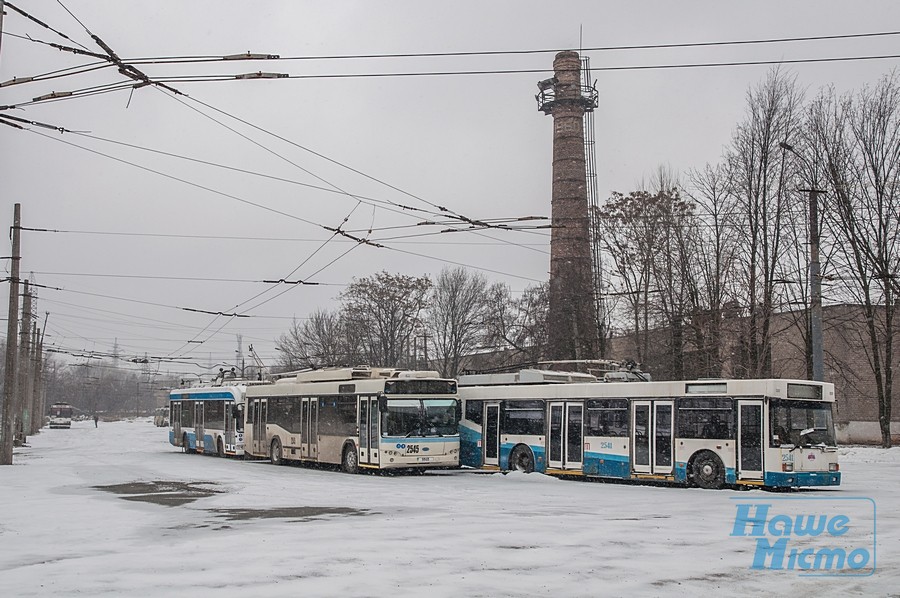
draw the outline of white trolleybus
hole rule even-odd
[[[270,459],[273,464],[281,464],[287,461],[338,464],[348,473],[356,473],[360,468],[377,469],[418,469],[455,467],[459,465],[458,405],[456,380],[440,378],[437,372],[356,367],[305,372],[278,380],[274,384],[248,388],[245,433],[245,451],[251,456]]]
[[[50,406],[49,415],[50,415],[49,426],[51,429],[64,428],[71,428],[71,425],[73,413],[73,407],[67,403],[61,402],[59,403],[55,403]]]
[[[244,456],[244,416],[245,394],[247,386],[255,382],[236,380],[229,380],[221,385],[201,386],[171,390],[169,397],[169,440],[172,445],[180,447],[187,453],[197,452],[225,456]]]
[[[526,369],[520,373],[462,376],[459,380],[463,414],[460,424],[462,465],[480,469],[517,470],[631,480],[661,480],[713,489],[729,484],[775,487],[837,486],[841,483],[832,414],[835,397],[832,383],[780,379],[658,382],[583,382],[586,375]]]

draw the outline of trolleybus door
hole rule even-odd
[[[375,397],[360,397],[359,401],[358,424],[359,433],[358,442],[361,464],[377,465],[379,463],[378,448],[378,434],[379,414],[378,399]]]
[[[194,404],[194,424],[196,436],[196,449],[201,452],[204,447],[203,441],[204,439],[204,401],[197,400]]]
[[[583,462],[583,405],[579,403],[560,403],[550,403],[549,410],[550,432],[548,438],[549,445],[548,456],[548,464],[550,468],[561,469],[581,469]]]
[[[253,448],[253,453],[257,455],[267,455],[267,450],[266,428],[267,408],[267,403],[266,399],[256,399],[254,403]]]
[[[180,443],[182,438],[181,427],[181,415],[182,405],[181,401],[172,401],[170,404],[170,422],[173,428],[173,436],[177,444]]]
[[[565,417],[566,421],[565,430],[565,452],[563,465],[565,469],[570,469],[581,470],[583,463],[583,405],[579,403],[566,403]]]
[[[673,417],[674,405],[672,401],[653,401],[653,432],[652,436],[653,446],[653,473],[669,475],[673,472]]]
[[[637,473],[651,473],[652,469],[651,462],[651,401],[633,401],[632,406],[632,427],[631,438],[633,450],[632,461],[632,470]]]
[[[763,421],[762,414],[763,404],[761,400],[738,400],[739,415],[738,420],[738,456],[739,470],[738,475],[739,479],[763,480]]]
[[[485,411],[483,433],[483,460],[485,465],[499,466],[499,456],[500,432],[499,428],[500,410],[500,406],[497,402],[492,404],[485,404]]]
[[[379,425],[381,420],[377,397],[371,397],[369,405],[368,445],[369,459],[369,464],[374,465],[378,465],[380,461],[379,452],[379,438],[380,440]]]
[[[235,423],[233,415],[234,402],[230,401],[226,401],[224,405],[224,430],[225,434],[224,443],[227,445],[235,445]]]
[[[317,428],[318,398],[308,398],[302,398],[302,444],[301,451],[303,456],[310,459],[317,460]]]

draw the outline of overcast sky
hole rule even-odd
[[[475,220],[550,215],[551,119],[536,109],[536,82],[551,75],[553,52],[527,54],[140,65],[152,79],[263,72],[288,73],[291,79],[169,83],[185,97],[151,87],[28,104],[35,97],[126,81],[113,67],[0,88],[0,105],[29,104],[5,113],[91,135],[0,126],[0,222],[11,225],[14,202],[22,203],[22,226],[68,232],[22,232],[22,272],[39,284],[62,290],[39,288],[38,313],[50,312],[45,345],[73,353],[110,351],[117,339],[123,358],[164,357],[160,371],[204,373],[210,364],[234,362],[238,333],[269,363],[276,358],[275,339],[297,319],[318,308],[333,308],[348,281],[382,271],[435,276],[442,268],[463,263],[518,291],[547,278],[549,234],[545,231],[438,232],[450,226],[416,224],[441,219],[435,205]],[[746,93],[773,65],[607,70],[613,67],[747,62],[897,55],[900,36],[662,49],[601,50],[605,47],[865,34],[900,30],[900,4],[893,2],[444,2],[157,1],[17,0],[14,4],[72,39],[65,39],[7,8],[0,51],[0,82],[99,63],[16,36],[102,51],[77,20],[124,59],[264,53],[294,58],[353,55],[587,49],[600,97],[595,119],[599,197],[635,189],[662,163],[681,173],[718,161],[744,111]],[[812,95],[825,84],[847,91],[875,82],[899,63],[892,58],[784,65]],[[336,227],[385,246],[360,245],[325,230]],[[314,281],[318,286],[277,286],[260,281],[281,279]],[[439,75],[420,73],[544,70],[501,74]],[[415,76],[337,77],[321,75],[419,73]],[[182,308],[253,317],[219,317]]]

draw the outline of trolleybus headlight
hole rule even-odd
[[[839,464],[837,463],[830,463],[829,466],[829,470],[830,472],[834,472],[839,471]]]
[[[782,466],[782,470],[785,472],[792,472],[794,468],[793,463],[783,463]]]

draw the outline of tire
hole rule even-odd
[[[223,459],[226,455],[224,445],[224,443],[221,437],[220,436],[217,442],[217,455]]]
[[[705,451],[698,454],[693,460],[690,469],[690,479],[694,485],[704,489],[719,489],[723,487],[725,483],[725,468],[720,458],[712,452]]]
[[[359,471],[359,457],[355,446],[351,444],[345,447],[342,456],[341,468],[344,472],[350,474],[357,474]]]
[[[188,454],[192,453],[193,452],[190,448],[189,442],[186,432],[182,437],[182,447],[183,453]]]
[[[272,442],[270,449],[270,460],[273,465],[280,465],[284,464],[281,441],[276,437]]]
[[[520,445],[515,447],[510,456],[509,461],[509,471],[520,471],[526,473],[530,473],[534,472],[534,458],[531,450],[526,446]]]

